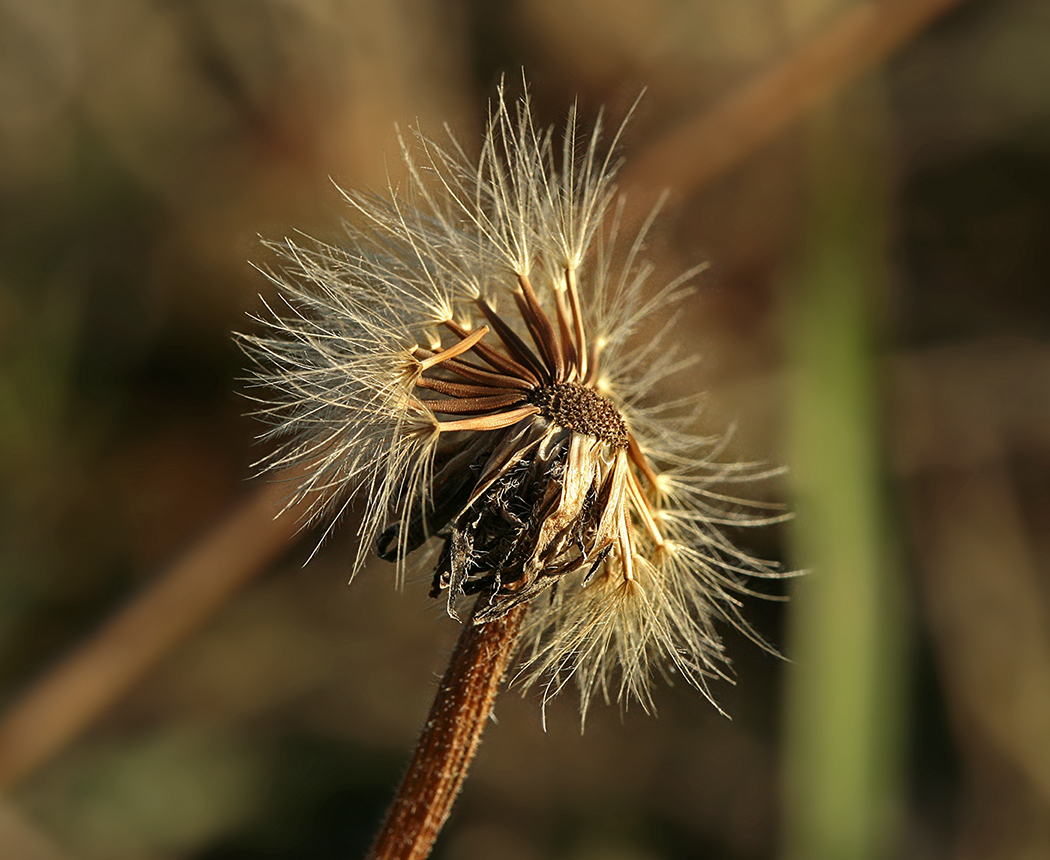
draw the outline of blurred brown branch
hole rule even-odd
[[[631,161],[620,178],[623,187],[655,191],[670,187],[675,195],[686,195],[740,164],[802,116],[867,69],[878,65],[943,13],[958,5],[961,0],[884,0],[853,6],[764,74],[759,75],[713,107],[688,120],[652,144]]]
[[[162,658],[289,545],[298,525],[294,511],[274,519],[284,491],[279,483],[259,490],[105,627],[25,693],[0,722],[0,790],[7,789],[48,760],[147,673]],[[623,177],[623,184],[658,189],[671,184],[682,194],[693,190],[740,163],[804,113],[864,70],[877,64],[960,0],[889,0],[852,9],[778,65],[642,152]]]
[[[288,494],[287,484],[276,482],[261,487],[116,616],[110,622],[28,690],[0,721],[0,791],[6,790],[48,760],[154,667],[168,652],[203,623],[288,546],[298,527],[297,511],[291,510],[277,516]]]

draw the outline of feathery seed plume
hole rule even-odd
[[[721,616],[748,630],[737,611],[747,576],[778,576],[773,567],[736,549],[720,528],[773,521],[718,493],[717,485],[756,474],[752,467],[719,465],[717,444],[690,433],[696,399],[668,404],[650,399],[660,381],[691,363],[674,347],[675,316],[639,343],[639,329],[687,296],[691,271],[656,292],[646,286],[652,268],[642,258],[644,234],[622,242],[613,180],[617,164],[599,150],[600,127],[580,137],[573,108],[563,139],[534,127],[527,97],[514,107],[500,88],[476,165],[453,138],[444,146],[420,134],[412,145],[401,141],[410,181],[387,196],[345,192],[361,226],[348,226],[345,245],[280,243],[285,268],[270,275],[281,291],[283,306],[262,321],[267,331],[242,339],[257,362],[256,381],[269,392],[259,397],[277,446],[266,467],[307,466],[295,498],[317,498],[313,513],[337,516],[355,498],[364,504],[354,574],[373,549],[404,577],[407,557],[426,543],[437,547],[432,595],[443,595],[454,618],[465,595],[480,595],[471,623],[483,626],[527,604],[520,649],[521,677],[553,694],[574,678],[584,714],[594,693],[650,704],[650,675],[670,667],[707,694],[707,680],[724,673],[725,655],[712,621]]]

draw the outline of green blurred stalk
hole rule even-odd
[[[809,122],[807,172],[809,199],[805,247],[794,280],[790,335],[795,384],[790,457],[799,512],[794,533],[797,565],[812,572],[796,581],[791,607],[784,787],[784,856],[793,860],[871,860],[894,855],[905,681],[903,669],[904,621],[900,589],[884,513],[879,400],[874,371],[880,300],[887,294],[884,252],[887,212],[883,147],[885,112],[878,84],[870,81],[823,110]]]

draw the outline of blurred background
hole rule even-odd
[[[728,720],[690,687],[659,684],[656,716],[598,704],[582,736],[571,696],[551,705],[544,732],[537,696],[505,693],[435,856],[452,860],[651,860],[679,858],[1050,858],[1050,7],[1042,0],[966,0],[850,80],[748,154],[700,183],[688,158],[652,162],[661,142],[854,12],[857,4],[798,0],[217,0],[0,0],[0,686],[6,708],[204,537],[250,492],[256,425],[240,392],[246,363],[231,340],[272,289],[252,266],[271,262],[260,242],[295,232],[336,238],[344,211],[334,186],[381,189],[401,171],[394,123],[440,135],[445,122],[470,151],[500,76],[528,75],[540,124],[561,124],[574,97],[588,121],[603,107],[615,126],[643,87],[647,91],[626,133],[624,187],[642,201],[673,189],[648,249],[663,279],[708,260],[681,326],[704,360],[685,384],[711,393],[700,423],[714,433],[736,427],[727,456],[789,465],[786,477],[753,491],[798,511],[796,524],[733,536],[755,554],[811,574],[770,588],[792,602],[749,600],[743,614],[790,662],[773,657],[725,626],[737,683],[712,688]],[[427,595],[427,574],[395,592],[391,568],[378,562],[347,587],[352,516],[304,567],[320,535],[305,533],[64,748],[19,781],[0,804],[0,856],[36,860],[229,860],[362,857],[408,756],[458,628]],[[699,160],[720,141],[699,136],[688,150]]]

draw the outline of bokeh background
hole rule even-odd
[[[700,423],[715,433],[735,427],[728,456],[789,465],[788,475],[753,492],[798,511],[795,524],[736,536],[752,552],[810,574],[767,590],[792,602],[749,600],[744,613],[790,663],[725,629],[737,682],[712,688],[729,720],[689,687],[660,685],[656,715],[597,705],[582,736],[570,697],[549,706],[545,732],[536,695],[505,694],[435,856],[452,860],[647,860],[687,858],[1048,858],[1050,853],[1050,7],[1042,0],[966,0],[856,78],[828,83],[835,94],[702,185],[689,179],[691,157],[623,176],[638,200],[673,190],[649,247],[661,278],[709,260],[681,326],[704,360],[681,385],[711,392]],[[334,185],[381,188],[401,170],[393,124],[449,127],[470,148],[500,76],[528,75],[539,122],[560,124],[573,98],[591,120],[602,106],[614,125],[646,88],[623,145],[628,164],[811,41],[857,5],[816,0],[148,0],[0,0],[0,683],[7,708],[216,528],[252,489],[255,425],[240,394],[246,364],[231,340],[272,289],[251,265],[270,262],[259,237],[336,236],[345,213]],[[390,567],[376,563],[347,587],[352,515],[304,567],[319,534],[304,533],[63,748],[23,776],[0,804],[0,857],[35,860],[245,860],[362,857],[410,750],[457,628],[427,596],[427,575],[395,592]],[[715,143],[696,138],[695,159]]]

